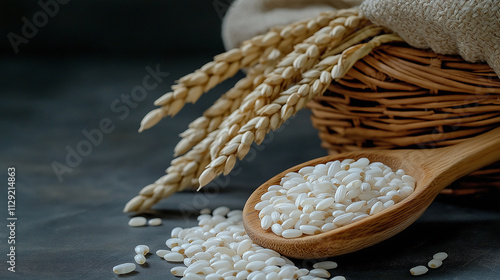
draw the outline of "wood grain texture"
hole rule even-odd
[[[496,161],[500,160],[500,127],[470,139],[457,145],[436,149],[408,150],[378,150],[350,152],[336,155],[323,157],[300,164],[282,172],[269,180],[258,188],[250,197],[245,204],[243,212],[243,220],[246,232],[254,242],[264,247],[272,249],[286,256],[303,259],[328,257],[350,253],[373,245],[393,236],[406,228],[420,217],[441,190],[457,179]],[[287,239],[277,236],[269,230],[262,230],[258,213],[253,207],[260,201],[261,195],[265,193],[268,187],[279,183],[282,177],[289,172],[295,172],[305,166],[311,166],[339,159],[358,159],[365,156],[372,162],[379,161],[389,166],[394,170],[401,168],[408,174],[414,177],[417,183],[415,190],[409,197],[391,207],[357,222],[325,233],[291,239]]]

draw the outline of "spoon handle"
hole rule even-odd
[[[448,147],[431,150],[433,151],[426,154],[426,158],[422,168],[425,168],[429,174],[436,174],[435,181],[436,187],[445,187],[457,179],[486,166],[500,160],[500,127],[499,127],[458,144]]]

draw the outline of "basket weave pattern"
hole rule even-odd
[[[459,57],[439,55],[430,51],[418,50],[403,44],[381,46],[356,63],[342,79],[332,84],[324,95],[313,99],[308,105],[312,112],[312,123],[319,133],[323,148],[327,149],[330,154],[361,149],[390,149],[407,148],[414,149],[442,147],[455,144],[496,127],[500,124],[500,81],[494,71],[486,64],[475,64],[466,62]],[[492,190],[500,191],[500,161],[457,181],[444,193],[466,194]]]

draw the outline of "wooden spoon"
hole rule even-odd
[[[406,228],[419,218],[441,190],[457,179],[483,167],[500,160],[500,127],[455,145],[443,148],[414,150],[376,150],[349,152],[331,156],[326,156],[297,165],[275,176],[262,185],[250,196],[243,209],[243,221],[246,232],[254,242],[264,247],[272,249],[286,256],[303,259],[328,257],[350,253],[371,246],[395,235]],[[283,238],[261,228],[258,213],[254,208],[255,204],[259,202],[261,195],[265,193],[269,186],[278,184],[283,176],[290,172],[295,172],[305,166],[311,166],[336,160],[349,159],[358,159],[366,156],[372,163],[378,161],[390,166],[393,170],[402,169],[416,180],[416,189],[409,197],[389,208],[351,224],[323,233],[290,239]]]

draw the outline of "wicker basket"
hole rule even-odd
[[[322,141],[322,147],[326,148],[330,154],[361,149],[391,149],[408,148],[415,149],[440,147],[455,144],[500,125],[500,79],[487,64],[475,64],[466,62],[459,57],[439,55],[432,52],[415,49],[403,44],[393,44],[380,47],[358,62],[354,66],[340,81],[332,84],[324,95],[316,98],[307,105],[312,111],[312,121],[315,128],[319,130],[319,136]],[[457,181],[442,192],[450,194],[468,194],[500,191],[500,161]]]

